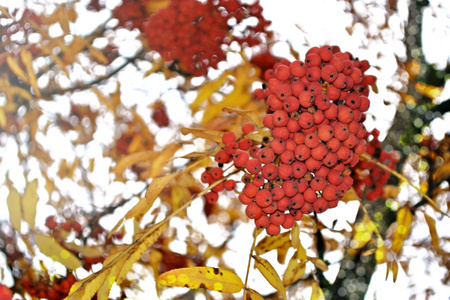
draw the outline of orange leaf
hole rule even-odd
[[[156,280],[160,284],[168,286],[181,287],[186,287],[192,289],[204,288],[210,290],[228,293],[236,293],[242,290],[244,286],[242,281],[234,272],[212,267],[190,267],[186,268],[173,269],[160,275]]]
[[[216,80],[207,82],[201,86],[198,90],[198,93],[196,98],[191,105],[191,108],[193,112],[197,112],[199,108],[202,103],[207,100],[211,97],[213,93],[218,92],[219,88],[223,85],[228,78],[230,74],[230,72],[226,71],[218,78]]]
[[[146,150],[148,151],[142,151],[134,153],[132,153],[124,157],[122,157],[113,169],[112,172],[118,175],[122,174],[125,170],[127,168],[139,162],[150,160],[151,158],[155,156],[155,152],[151,150]]]
[[[254,255],[252,255],[255,261],[255,266],[267,280],[279,293],[282,297],[286,300],[286,293],[284,285],[276,271],[270,263],[265,259],[261,257]]]
[[[393,274],[393,282],[396,282],[398,273],[398,262],[395,260],[393,260],[391,266],[391,270]]]
[[[426,214],[424,214],[426,222],[429,228],[431,238],[431,242],[435,250],[438,252],[441,250],[439,243],[439,237],[436,228],[436,221],[431,217]]]
[[[166,146],[162,152],[158,153],[157,154],[152,161],[149,177],[152,177],[159,176],[161,171],[163,168],[170,160],[174,155],[182,146],[181,144],[171,144],[167,146]]]
[[[323,271],[327,271],[328,269],[328,267],[324,261],[319,258],[313,257],[309,257],[308,255],[308,260],[312,262],[316,267]]]

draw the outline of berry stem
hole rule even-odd
[[[430,206],[438,212],[450,218],[450,215],[442,211],[437,205],[429,196],[425,194],[407,178],[403,176],[403,175],[392,169],[375,159],[367,153],[364,153],[359,156],[374,163],[379,167],[390,172],[392,174],[401,180],[405,181],[406,182],[418,192],[423,198],[427,200]]]
[[[258,235],[263,231],[255,226],[253,233],[253,241],[251,249],[249,254],[249,258],[246,273],[246,278],[245,276],[243,299],[247,299],[247,287],[249,272],[252,258],[254,249],[255,249],[256,243],[256,239]]]

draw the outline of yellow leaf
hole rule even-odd
[[[20,53],[21,59],[26,68],[30,84],[34,91],[34,93],[39,99],[41,96],[40,90],[37,84],[37,79],[33,69],[32,62],[32,56],[31,52],[25,49],[22,49]]]
[[[391,266],[391,270],[393,274],[393,282],[396,282],[398,273],[398,262],[395,260],[393,260]]]
[[[342,201],[346,202],[356,200],[360,200],[360,198],[356,192],[353,187],[347,191],[344,195],[342,199]]]
[[[223,132],[221,131],[205,129],[201,129],[187,128],[183,127],[179,129],[183,135],[191,134],[198,138],[201,138],[214,141],[218,143],[222,141]]]
[[[82,266],[82,265],[79,259],[62,246],[56,241],[52,238],[36,232],[35,236],[37,245],[42,253],[53,259],[55,261],[59,262],[69,269],[76,269]]]
[[[10,222],[11,222],[15,229],[20,233],[21,227],[22,214],[21,207],[21,201],[20,196],[18,192],[12,185],[8,185],[9,191],[8,197],[7,198],[7,202],[9,213]]]
[[[110,272],[105,272],[101,270],[93,274],[88,277],[74,283],[70,289],[69,294],[66,299],[69,300],[91,300],[100,287],[104,284]]]
[[[126,215],[125,218],[128,219],[135,217],[140,218],[149,210],[160,193],[166,186],[172,180],[178,176],[181,173],[179,172],[172,173],[162,177],[154,178],[147,189],[146,193],[144,198],[139,201]]]
[[[95,246],[89,246],[79,245],[73,242],[64,242],[63,244],[65,248],[80,254],[84,257],[91,258],[101,257],[104,253],[104,251],[103,251],[98,248],[93,247]]]
[[[121,158],[113,169],[112,172],[118,175],[122,174],[125,170],[127,168],[139,162],[150,160],[151,158],[155,156],[155,152],[151,150],[146,150],[148,151],[142,151],[134,153],[132,153],[126,156]]]
[[[323,271],[327,271],[328,269],[328,267],[324,261],[319,258],[313,257],[309,257],[308,255],[308,260],[312,262],[316,267]]]
[[[325,300],[325,298],[322,290],[318,283],[315,280],[312,284],[312,289],[311,300]]]
[[[23,217],[24,219],[29,225],[32,230],[35,226],[36,208],[39,199],[38,196],[37,192],[38,182],[35,178],[32,182],[28,183],[28,184],[25,190],[22,200],[22,205]]]
[[[290,239],[290,232],[284,232],[276,236],[267,236],[262,239],[257,245],[255,248],[256,253],[259,255],[263,254],[272,250],[284,247],[286,244],[290,247],[292,243]]]
[[[171,144],[167,146],[166,146],[163,151],[159,153],[153,158],[149,176],[150,177],[152,178],[160,175],[161,171],[174,155],[182,146],[183,145],[177,144]]]
[[[58,56],[48,47],[44,43],[40,43],[39,45],[45,54],[50,56],[58,67],[63,71],[65,75],[69,78],[69,74],[66,68],[66,66],[59,56]]]
[[[108,300],[109,298],[109,294],[112,286],[117,279],[118,274],[122,268],[123,266],[127,261],[127,257],[123,255],[119,260],[115,262],[113,266],[105,272],[103,272],[107,275],[104,279],[102,285],[98,288],[97,295],[97,299],[100,300]]]
[[[436,221],[431,217],[426,214],[424,214],[426,222],[429,228],[431,238],[431,242],[435,250],[438,252],[441,250],[439,243],[439,237],[436,228]]]
[[[242,290],[244,285],[241,279],[233,272],[217,268],[209,267],[190,267],[186,268],[181,268],[172,270],[159,275],[156,281],[162,285],[180,287],[186,287],[192,289],[204,288],[210,290],[228,293],[236,293]]]
[[[377,247],[375,253],[375,258],[378,264],[382,264],[386,262],[387,258],[387,254],[388,250],[381,236],[378,236],[377,241]]]
[[[420,82],[417,82],[415,85],[415,89],[421,94],[431,99],[434,99],[440,96],[442,92],[443,88],[444,87],[437,87],[432,85],[428,85],[424,83]]]
[[[396,198],[398,195],[400,191],[400,188],[398,186],[394,185],[385,185],[383,188],[385,196],[385,198]]]
[[[103,53],[103,52],[98,49],[94,47],[87,41],[86,40],[86,44],[88,48],[92,58],[97,62],[101,64],[108,64],[108,62],[109,62],[107,58]]]
[[[411,226],[413,220],[413,216],[409,207],[406,205],[398,210],[397,215],[397,226],[396,230],[393,235],[393,239],[392,243],[391,250],[398,254],[403,246],[404,241],[409,234]]]
[[[433,175],[434,179],[434,181],[438,184],[444,180],[450,177],[450,162],[447,162],[437,168]]]
[[[10,19],[14,19],[13,18],[10,14],[7,9],[2,6],[0,6],[0,12],[8,18]]]
[[[286,293],[284,285],[276,271],[270,263],[265,259],[261,257],[254,255],[252,255],[255,261],[255,266],[267,280],[279,293],[282,297],[286,300]]]
[[[298,223],[296,222],[294,222],[294,224],[291,230],[291,239],[293,248],[298,249],[300,245],[300,240],[299,233],[300,235]]]
[[[218,91],[220,87],[224,84],[230,74],[231,73],[227,71],[222,74],[219,78],[213,81],[210,81],[204,84],[198,89],[198,93],[196,98],[191,105],[191,108],[193,112],[194,112],[198,111],[199,107],[204,101],[209,99],[212,95],[213,93]]]
[[[12,72],[20,78],[24,83],[29,84],[29,81],[25,73],[20,66],[16,60],[9,55],[6,58],[7,63]]]
[[[245,110],[237,108],[224,107],[222,110],[223,111],[229,113],[229,114],[234,113],[238,114],[245,118],[245,117],[250,119],[251,120],[253,124],[260,125],[261,125],[260,117],[259,116],[255,111],[249,110]]]
[[[16,95],[24,99],[28,100],[32,100],[33,98],[33,97],[30,92],[22,88],[16,86],[12,86],[8,88],[6,92],[9,95]]]
[[[290,285],[295,282],[296,282],[305,274],[306,268],[306,260],[302,260],[300,261],[299,262],[297,250],[291,258],[288,263],[287,267],[283,276],[283,282],[284,286],[286,286]]]
[[[151,227],[143,233],[142,237],[135,241],[129,251],[130,253],[128,256],[126,261],[121,269],[119,274],[117,276],[117,283],[121,284],[131,269],[133,264],[139,260],[142,256],[156,241],[162,234],[168,226],[168,222],[161,224],[159,223]]]
[[[247,295],[246,300],[264,300],[264,299],[257,291],[250,288],[248,288],[246,289]]]

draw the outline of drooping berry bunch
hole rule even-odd
[[[238,198],[246,207],[246,215],[255,221],[256,226],[263,228],[271,235],[278,235],[282,228],[291,228],[296,220],[302,219],[303,215],[313,212],[320,213],[336,206],[345,193],[353,184],[351,169],[359,162],[359,157],[366,149],[365,139],[367,131],[362,123],[364,112],[369,109],[368,84],[363,73],[370,67],[367,61],[359,61],[354,59],[351,53],[341,52],[339,47],[326,46],[311,48],[306,54],[305,61],[295,61],[290,63],[284,60],[276,64],[265,72],[268,87],[254,91],[257,98],[266,100],[267,114],[263,120],[264,126],[270,129],[271,136],[264,139],[261,145],[255,145],[242,139],[238,140],[230,133],[226,133],[223,140],[224,148],[217,153],[216,160],[219,164],[233,162],[236,168],[245,167],[246,174],[241,178],[245,186]],[[246,145],[243,150],[241,143]]]
[[[384,197],[384,189],[383,189],[391,175],[389,171],[379,168],[373,161],[361,160],[355,167],[352,176],[354,183],[354,188],[357,194],[361,197],[364,191],[367,191],[366,195],[366,199],[372,201]],[[374,158],[388,167],[395,170],[399,157],[398,153],[395,151],[386,152],[382,147],[381,143],[378,139],[380,132],[376,129],[371,130],[373,131],[367,133],[365,138],[368,142],[367,148],[366,152]]]
[[[76,279],[72,273],[68,273],[66,277],[59,277],[47,278],[40,276],[31,278],[25,277],[20,279],[20,285],[33,299],[37,298],[42,299],[56,300],[60,300],[66,298],[70,290],[71,286],[75,283]]]
[[[265,27],[270,23],[261,16],[262,9],[258,1],[251,5],[242,4],[236,0],[210,0],[206,3],[202,3],[196,0],[172,0],[170,5],[151,16],[148,22],[144,25],[149,45],[161,54],[165,60],[175,63],[179,70],[184,73],[195,76],[205,75],[209,67],[216,68],[218,63],[226,58],[225,47],[235,40],[242,44],[252,46],[261,42],[260,35],[267,34]],[[231,31],[230,19],[237,24],[250,17],[255,17],[258,21],[256,26],[247,26],[239,36],[234,36]]]
[[[146,8],[147,3],[151,0],[123,0],[122,4],[116,7],[113,11],[113,16],[119,21],[119,25],[126,28],[131,29],[136,28],[142,31],[144,22],[148,15]],[[98,7],[98,4],[95,6],[93,7]]]

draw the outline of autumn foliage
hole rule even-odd
[[[402,277],[414,280],[411,268],[418,248],[443,270],[441,282],[448,285],[448,238],[441,229],[448,222],[450,163],[449,151],[450,138],[436,139],[427,124],[445,109],[431,101],[420,105],[420,95],[435,100],[443,87],[418,82],[421,66],[416,57],[398,65],[393,78],[407,78],[407,90],[381,87],[383,67],[366,46],[335,45],[325,40],[313,46],[298,20],[298,39],[303,45],[281,38],[259,1],[221,0],[123,0],[114,7],[106,1],[92,0],[88,3],[40,4],[12,9],[0,5],[0,158],[0,170],[5,208],[0,224],[0,299],[180,299],[199,295],[211,299],[354,299],[366,295],[371,278],[384,269],[387,283]],[[392,121],[392,128],[382,131],[376,110],[383,99],[393,93],[401,99],[395,111],[408,113],[413,122],[397,130],[398,114]],[[353,9],[345,12],[370,33],[370,24]],[[393,135],[398,136],[399,144],[385,142]],[[368,34],[367,39],[374,43],[379,37]],[[330,276],[335,266],[341,271]]]

